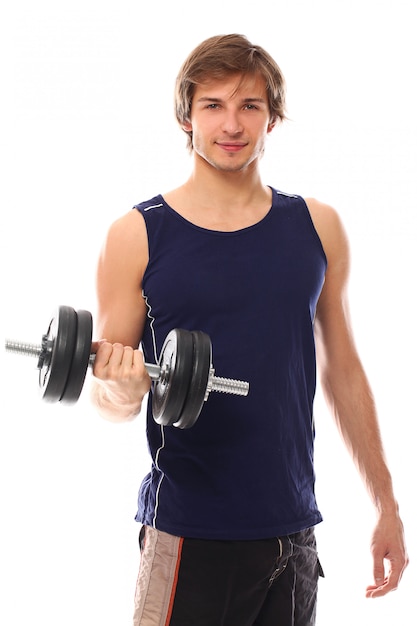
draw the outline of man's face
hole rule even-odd
[[[257,162],[264,150],[266,136],[275,125],[271,123],[265,81],[261,76],[243,76],[239,74],[228,77],[223,80],[211,80],[196,86],[191,107],[191,120],[182,127],[188,132],[192,131],[194,153],[216,169],[227,172],[238,172]]]

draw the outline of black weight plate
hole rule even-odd
[[[77,330],[75,346],[65,388],[60,400],[64,404],[72,404],[77,401],[81,393],[90,359],[93,324],[91,312],[84,310],[79,310],[77,313]]]
[[[178,418],[182,410],[188,392],[193,366],[193,339],[189,330],[175,329],[168,333],[161,350],[159,361],[159,367],[168,369],[166,376],[162,375],[153,387],[152,408],[154,420],[159,424],[166,426],[172,425]]]
[[[184,429],[192,427],[198,419],[205,400],[212,359],[212,346],[210,338],[207,334],[201,331],[192,331],[194,346],[193,369],[189,389],[183,409],[179,418],[173,425],[179,428]]]
[[[39,370],[39,384],[41,392],[41,397],[48,402],[56,402],[60,399],[65,388],[71,364],[76,339],[77,317],[75,310],[67,306],[60,306],[49,324],[48,330],[44,338],[50,347],[50,353],[42,365]]]

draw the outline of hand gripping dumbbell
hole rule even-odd
[[[145,367],[153,382],[152,397],[152,410],[155,421],[164,426],[173,425],[183,429],[191,427],[197,420],[203,406],[211,391],[221,392],[244,396],[248,395],[249,383],[215,376],[212,364],[212,344],[209,336],[201,331],[190,331],[182,329],[175,329],[169,332],[163,344],[157,365],[145,363]],[[93,364],[95,355],[91,353],[91,347],[93,326],[91,313],[84,310],[75,311],[71,306],[60,306],[51,320],[41,345],[36,345],[7,340],[5,346],[7,351],[38,357],[39,383],[42,398],[48,402],[76,403],[81,393],[88,366]]]

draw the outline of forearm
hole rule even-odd
[[[372,501],[378,513],[388,512],[397,514],[397,504],[394,497],[391,475],[387,465],[373,396],[367,378],[359,361],[341,372],[337,372],[337,367],[323,374],[322,379],[324,393],[343,439],[351,455],[369,493]]]
[[[118,395],[112,393],[97,380],[92,379],[90,399],[93,405],[101,417],[108,421],[116,423],[122,423],[134,420],[140,412],[144,395],[138,397],[132,402],[123,401]]]
[[[323,389],[345,443],[351,454],[370,495],[376,511],[376,524],[371,541],[371,551],[373,558],[373,572],[374,582],[367,586],[366,597],[382,596],[397,587],[408,561],[405,544],[403,527],[393,490],[392,479],[386,461],[373,396],[359,360],[351,359],[339,367],[334,366],[322,375]]]

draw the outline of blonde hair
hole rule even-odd
[[[233,74],[252,75],[260,75],[265,79],[271,123],[275,123],[278,119],[282,121],[286,118],[285,111],[285,79],[280,69],[274,60],[262,47],[252,44],[245,36],[237,34],[230,34],[211,37],[202,42],[192,51],[183,64],[176,79],[175,92],[175,114],[180,127],[190,121],[192,101],[196,85],[200,84],[209,79],[223,79]],[[188,136],[187,148],[192,149],[192,132],[184,130]]]

